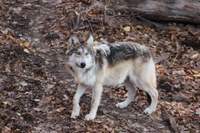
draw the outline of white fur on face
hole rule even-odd
[[[77,69],[81,69],[84,70],[89,68],[93,66],[94,65],[94,61],[93,57],[94,58],[93,56],[86,48],[82,47],[80,48],[69,57],[69,61],[68,62],[70,66]],[[81,63],[85,63],[87,65],[83,68],[79,67],[81,66]]]

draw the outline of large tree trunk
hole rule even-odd
[[[193,23],[200,24],[200,0],[120,0],[122,1],[119,0],[120,5],[117,5],[115,0],[111,0],[111,6],[114,5],[113,7],[116,9],[122,9],[123,7],[127,8],[127,7],[131,9],[132,11],[140,16],[153,20],[166,21],[176,21],[180,22]]]

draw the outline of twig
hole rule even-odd
[[[83,22],[83,23],[86,22],[89,24],[92,34],[94,34],[94,31],[90,22],[88,19],[85,19]]]
[[[80,13],[78,13],[78,12],[74,10],[69,10],[71,11],[67,12],[67,15],[71,13],[74,13],[76,16],[76,21],[74,25],[75,25],[75,28],[79,28],[80,24]]]
[[[171,65],[171,67],[174,66],[175,61],[176,61],[179,54],[179,51],[177,45],[179,44],[176,44],[176,55]]]

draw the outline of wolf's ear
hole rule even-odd
[[[71,35],[68,41],[70,44],[75,45],[80,43],[78,37],[76,35],[72,35],[72,37]]]
[[[94,45],[93,44],[94,39],[92,35],[89,35],[88,39],[86,40],[86,44],[90,46]]]

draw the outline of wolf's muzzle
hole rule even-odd
[[[77,66],[81,68],[85,68],[86,64],[85,62],[81,62],[79,66],[79,64],[76,64]]]
[[[86,65],[86,63],[82,62],[81,63],[81,68],[84,68]]]

